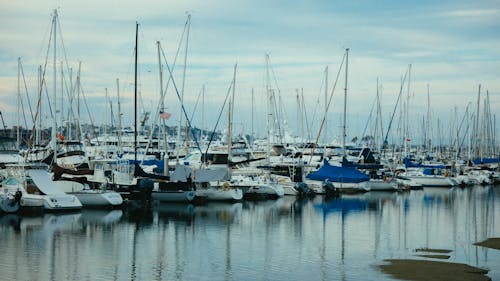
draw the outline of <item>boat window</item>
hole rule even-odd
[[[10,185],[14,185],[19,184],[19,182],[16,178],[10,177],[8,178],[3,181],[2,180],[2,184]]]

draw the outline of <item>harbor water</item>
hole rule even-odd
[[[488,238],[500,236],[500,186],[476,186],[469,188],[427,188],[405,192],[373,192],[329,198],[317,196],[306,200],[287,196],[278,200],[244,201],[236,203],[209,203],[202,205],[154,203],[150,210],[84,210],[71,213],[42,214],[29,216],[13,215],[0,215],[0,280],[397,280],[378,269],[385,259],[400,259],[437,260],[430,257],[422,257],[422,249],[445,249],[450,251],[438,261],[461,263],[490,270],[488,276],[494,280],[500,280],[500,251],[473,245]]]

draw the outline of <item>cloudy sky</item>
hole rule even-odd
[[[453,119],[455,107],[458,118],[462,116],[468,103],[476,103],[479,83],[484,96],[489,91],[492,113],[500,112],[500,0],[462,1],[338,1],[334,0],[302,1],[225,1],[166,1],[14,1],[0,0],[0,108],[8,125],[16,124],[16,108],[18,57],[21,57],[28,95],[36,97],[37,66],[45,63],[53,10],[57,8],[67,62],[75,74],[81,61],[82,88],[94,122],[98,124],[110,119],[105,96],[107,88],[110,101],[116,103],[116,78],[119,82],[124,122],[130,124],[133,116],[133,81],[135,22],[140,23],[139,48],[140,89],[144,109],[155,112],[159,97],[158,55],[156,41],[160,42],[167,61],[172,66],[187,20],[187,14],[191,15],[187,57],[182,44],[173,73],[177,88],[182,89],[184,62],[186,57],[185,98],[187,111],[192,114],[198,101],[193,120],[194,125],[213,128],[232,80],[234,67],[237,62],[235,102],[235,124],[237,132],[253,130],[264,133],[266,110],[266,53],[270,57],[273,89],[279,90],[284,111],[292,133],[299,133],[296,92],[303,93],[307,117],[304,126],[315,136],[324,107],[324,92],[325,68],[328,67],[328,93],[332,87],[346,48],[349,48],[348,100],[347,104],[349,136],[360,135],[367,121],[377,90],[377,78],[381,87],[382,117],[386,129],[400,89],[402,79],[411,63],[410,98],[410,120],[414,124],[413,134],[418,134],[421,121],[427,112],[427,93],[429,89],[433,122]],[[343,72],[335,91],[328,117],[328,134],[333,138],[339,134],[342,118],[344,78]],[[173,114],[168,121],[173,126],[179,117],[179,105],[175,92],[168,90],[165,109]],[[52,92],[52,69],[47,74],[48,91]],[[252,123],[252,90],[254,94],[254,119]],[[204,103],[198,97],[205,86]],[[62,53],[63,48],[58,38],[58,52]],[[23,82],[21,95],[26,95]],[[89,120],[88,114],[81,119]],[[165,81],[169,73],[165,70]]]

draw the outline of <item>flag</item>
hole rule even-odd
[[[166,112],[160,112],[159,118],[160,117],[162,119],[169,119],[171,115],[170,113]]]

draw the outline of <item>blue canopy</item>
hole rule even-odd
[[[489,164],[500,163],[500,156],[497,158],[490,158],[474,159],[473,161],[474,165],[487,164]]]
[[[313,180],[323,181],[327,180],[331,182],[352,183],[358,183],[370,180],[369,179],[369,176],[361,172],[353,167],[342,167],[334,166],[330,165],[326,159],[324,159],[322,167],[316,171],[311,173],[306,176],[306,178]]]

